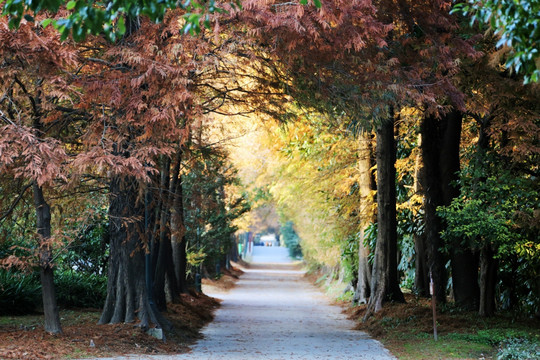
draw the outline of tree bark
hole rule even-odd
[[[36,221],[37,231],[39,238],[39,249],[40,278],[42,289],[42,295],[44,315],[45,319],[44,326],[45,331],[49,333],[62,333],[54,283],[54,272],[52,266],[52,254],[49,241],[51,234],[51,216],[50,207],[46,201],[43,194],[43,190],[34,180],[33,189],[33,195],[36,212]]]
[[[435,211],[440,206],[450,205],[453,199],[459,195],[459,188],[453,184],[458,178],[458,172],[460,168],[460,159],[459,155],[462,119],[462,113],[454,110],[437,119],[433,116],[425,117],[422,124],[422,151],[425,161],[425,225],[428,248],[429,267],[433,275],[436,300],[441,303],[446,302],[446,293],[447,273],[445,267],[446,259],[440,250],[443,244],[440,234],[445,225]],[[452,273],[453,292],[455,301],[461,307],[473,309],[478,305],[479,295],[478,284],[476,280],[478,275],[478,261],[476,256],[469,246],[461,244],[450,244],[450,258]]]
[[[485,243],[481,245],[480,256],[480,271],[479,282],[480,292],[478,312],[482,316],[492,316],[495,312],[495,296],[497,280],[497,275],[498,261],[494,258],[495,252],[490,243]],[[480,120],[480,126],[479,137],[477,145],[477,160],[480,167],[485,165],[482,160],[489,148],[490,137],[488,131],[491,124],[491,116],[488,115]],[[487,178],[481,178],[476,180],[480,182],[485,182]]]
[[[415,232],[413,235],[415,246],[415,282],[414,287],[416,292],[419,296],[426,297],[430,297],[430,286],[428,260],[427,257],[426,240],[425,231],[420,232]],[[423,181],[425,177],[424,170],[424,163],[421,151],[418,151],[415,161],[414,186],[414,191],[417,196],[424,197],[425,189]],[[422,137],[419,133],[418,138],[418,144],[421,148],[422,141]]]
[[[395,185],[396,173],[395,165],[396,157],[396,150],[394,138],[394,119],[390,119],[377,126],[377,209],[377,216],[378,230],[371,286],[372,293],[368,303],[365,319],[381,309],[384,301],[391,301],[406,302],[399,286],[397,266],[397,232],[396,209],[396,189]]]
[[[166,330],[170,329],[170,324],[155,308],[150,305],[146,289],[145,268],[145,245],[142,237],[144,226],[144,206],[138,198],[139,191],[138,184],[133,178],[115,176],[111,179],[110,186],[109,224],[110,250],[107,292],[105,304],[99,323],[103,324],[112,323],[132,323],[137,317],[141,320],[139,326],[144,329],[148,329],[151,323]]]
[[[462,113],[458,111],[452,111],[441,118],[440,123],[440,145],[439,163],[442,193],[442,205],[447,206],[451,204],[452,200],[458,196],[460,192],[458,186],[454,185],[459,178],[460,162],[460,144],[462,121]],[[470,246],[450,246],[450,257],[452,272],[453,293],[456,304],[461,307],[472,310],[478,308],[479,294],[478,282],[474,280],[478,279],[478,258]]]
[[[155,265],[154,284],[153,290],[155,302],[159,311],[166,311],[166,292],[175,300],[179,292],[176,287],[177,283],[174,272],[171,243],[170,220],[171,197],[169,196],[170,190],[170,159],[165,159],[162,166],[160,186],[161,192],[161,201],[159,235],[159,251]],[[164,287],[168,287],[167,291]]]
[[[353,299],[354,303],[366,303],[370,295],[370,291],[371,267],[368,261],[370,251],[369,246],[365,246],[365,230],[374,220],[374,204],[372,195],[373,185],[371,170],[372,166],[371,161],[372,156],[371,143],[371,137],[369,133],[363,132],[359,137],[359,159],[358,164],[359,174],[360,208],[361,219],[360,222],[359,245],[358,260],[359,258],[357,283]]]
[[[442,205],[442,192],[440,187],[439,164],[439,136],[437,119],[431,116],[423,119],[421,126],[422,143],[421,148],[425,166],[424,175],[425,196],[424,199],[424,213],[425,233],[427,249],[428,266],[433,278],[434,286],[433,293],[438,303],[446,303],[446,295],[447,273],[445,267],[446,259],[441,251],[443,244],[440,236],[440,232],[442,228],[441,220],[436,212],[437,207]]]
[[[497,262],[494,256],[494,252],[489,244],[482,248],[480,258],[480,296],[479,315],[484,316],[493,316],[495,312],[495,295],[497,279]]]
[[[181,150],[180,148],[176,161],[171,184],[171,191],[173,195],[173,201],[171,213],[171,243],[175,277],[177,282],[177,290],[181,293],[188,293],[188,289],[186,277],[187,265],[187,255],[185,229],[184,224],[183,187],[179,170],[181,162]]]

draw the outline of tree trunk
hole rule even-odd
[[[146,290],[145,269],[145,245],[142,237],[144,225],[144,206],[138,198],[138,183],[132,178],[115,176],[111,179],[110,188],[109,225],[110,250],[107,293],[105,304],[99,323],[103,324],[112,323],[133,323],[137,317],[141,320],[139,327],[147,330],[152,322],[157,326],[166,329],[170,329],[170,323],[150,304]]]
[[[430,297],[430,285],[428,261],[427,257],[426,240],[425,231],[420,232],[418,231],[413,234],[415,246],[415,282],[414,287],[416,292],[419,296],[426,297]],[[421,151],[418,151],[415,161],[414,186],[414,191],[416,196],[424,197],[425,189],[423,181],[425,177],[424,171],[424,162]],[[419,133],[418,138],[418,146],[421,147],[422,141],[422,137]]]
[[[45,331],[49,333],[62,333],[54,283],[54,274],[52,266],[52,254],[49,241],[51,234],[51,216],[50,207],[44,197],[42,188],[34,181],[33,188],[33,195],[36,212],[36,225],[39,238],[39,250],[40,278],[42,289],[42,295],[44,315],[45,319],[44,326]]]
[[[381,310],[383,302],[388,301],[406,302],[399,286],[397,266],[397,232],[396,209],[396,188],[395,184],[396,174],[395,164],[396,158],[396,149],[394,139],[394,120],[387,120],[378,125],[377,130],[377,216],[378,230],[371,286],[372,293],[368,303],[365,319],[375,312]]]
[[[488,244],[483,244],[480,253],[480,268],[479,285],[480,289],[479,310],[479,315],[484,316],[492,316],[495,312],[495,295],[497,280],[498,261],[494,258],[495,252],[491,244],[487,243]],[[488,131],[491,124],[491,116],[486,116],[481,121],[480,125],[479,137],[477,145],[477,161],[482,161],[479,166],[484,166],[485,164],[482,160],[489,148],[490,137]],[[484,183],[487,178],[481,178],[477,180]]]
[[[421,148],[425,166],[424,173],[425,198],[424,199],[424,216],[427,257],[429,270],[432,274],[434,285],[434,295],[438,303],[446,303],[446,295],[447,273],[445,267],[446,260],[441,251],[443,245],[440,233],[442,226],[440,217],[437,215],[436,210],[438,206],[442,205],[442,192],[440,187],[439,164],[439,136],[437,119],[434,117],[427,117],[422,120],[421,129],[422,143]]]
[[[462,120],[462,113],[458,111],[452,111],[441,118],[440,123],[440,145],[439,165],[443,200],[441,205],[446,206],[450,205],[453,199],[460,195],[459,187],[453,184],[459,179],[460,161],[460,144]],[[456,304],[461,307],[472,310],[478,308],[479,294],[478,282],[474,280],[478,279],[478,258],[470,246],[454,244],[455,245],[450,247],[450,257],[452,272],[453,293]]]
[[[371,170],[372,165],[371,162],[372,155],[371,144],[371,135],[364,131],[359,138],[359,162],[358,160],[359,175],[360,207],[361,224],[360,225],[361,230],[359,234],[358,273],[357,283],[353,300],[356,303],[366,303],[370,295],[370,291],[371,267],[368,261],[368,257],[370,252],[369,246],[365,245],[365,230],[374,220],[374,205],[372,192],[373,190],[373,184]]]
[[[159,251],[155,265],[154,284],[153,290],[155,302],[159,311],[166,311],[166,295],[165,286],[170,287],[166,290],[174,300],[179,293],[176,287],[177,283],[174,272],[172,254],[170,224],[170,210],[171,206],[170,201],[170,160],[165,159],[162,166],[160,187],[161,191],[161,206],[159,219]],[[166,282],[166,276],[170,280]]]
[[[180,293],[188,293],[188,289],[186,277],[187,265],[187,257],[186,240],[184,222],[183,190],[181,178],[179,174],[179,169],[181,161],[181,151],[180,149],[176,161],[175,168],[173,172],[173,180],[171,183],[171,191],[173,194],[173,200],[171,216],[171,239],[172,253],[175,276],[177,283],[177,288]]]
[[[492,316],[495,312],[495,294],[497,279],[497,262],[494,258],[494,253],[490,245],[488,244],[481,250],[480,261],[480,296],[479,315],[484,316]]]

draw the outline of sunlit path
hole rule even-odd
[[[215,320],[204,329],[204,338],[197,343],[189,354],[171,356],[133,356],[128,359],[199,360],[217,359],[232,360],[242,360],[259,359],[263,360],[358,359],[392,359],[388,352],[377,342],[371,339],[364,333],[352,330],[353,323],[345,318],[339,307],[329,305],[328,300],[315,288],[303,278],[303,272],[288,259],[286,249],[274,247],[254,247],[252,268],[247,269],[235,288],[230,293],[218,296],[223,299],[222,307],[217,311]]]

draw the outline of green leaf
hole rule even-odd
[[[123,35],[125,33],[126,29],[124,18],[125,17],[121,16],[118,18],[117,25],[119,35]]]
[[[67,10],[71,10],[75,8],[76,4],[77,4],[76,1],[71,0],[71,1],[68,2],[66,6]]]
[[[49,18],[44,20],[41,23],[42,27],[45,28],[53,22],[53,20]]]

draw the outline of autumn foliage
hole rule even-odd
[[[496,38],[467,26],[460,14],[451,14],[452,1],[360,0],[324,0],[319,7],[292,2],[247,0],[239,7],[221,4],[226,11],[207,16],[212,28],[186,35],[186,10],[170,8],[158,24],[143,16],[127,16],[114,25],[126,27],[120,39],[101,34],[63,39],[53,27],[42,24],[49,14],[41,13],[23,20],[17,30],[9,28],[7,17],[0,17],[0,238],[2,266],[13,269],[40,270],[47,332],[61,332],[52,278],[65,253],[98,227],[102,253],[108,255],[107,292],[101,323],[137,322],[141,328],[172,326],[162,313],[194,284],[195,273],[221,267],[235,254],[236,220],[248,210],[247,199],[272,198],[283,222],[301,236],[305,260],[350,283],[356,301],[370,301],[370,310],[378,311],[386,300],[403,300],[400,285],[427,297],[429,273],[434,277],[437,301],[455,300],[459,305],[489,315],[497,308],[526,308],[533,314],[540,304],[526,300],[540,291],[540,284],[531,280],[538,274],[538,173],[539,95],[537,85],[525,85],[503,65],[503,54],[495,49]],[[267,130],[250,153],[264,145],[261,166],[242,165],[259,174],[240,183],[230,162],[241,163],[223,143],[231,128],[247,126],[255,122]],[[454,223],[470,205],[497,208],[492,222],[517,235],[502,239],[465,232],[459,241]],[[498,173],[506,183],[500,186],[530,205],[530,209],[498,201],[483,187]],[[506,277],[516,268],[528,288],[513,288]],[[516,193],[522,181],[526,194]],[[448,278],[453,277],[452,290],[448,292]]]

